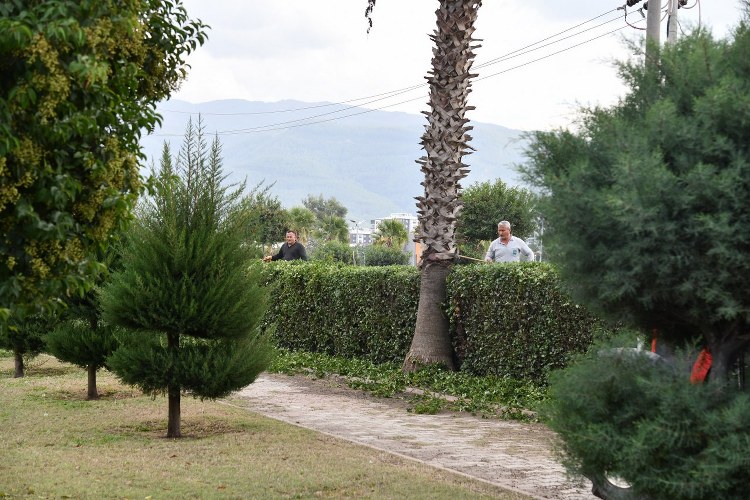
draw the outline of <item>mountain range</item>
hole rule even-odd
[[[208,142],[219,137],[224,171],[232,182],[246,180],[248,188],[263,182],[286,208],[302,205],[302,200],[309,195],[334,197],[348,209],[347,218],[367,220],[386,217],[392,213],[416,213],[415,197],[423,194],[423,175],[416,161],[425,154],[419,143],[427,120],[423,115],[369,109],[325,102],[313,103],[289,100],[271,103],[240,100],[224,100],[199,103],[171,100],[160,104],[157,109],[163,118],[162,125],[151,134],[142,136],[141,144],[150,164],[158,164],[164,143],[168,141],[173,157],[177,157],[189,119],[195,127],[200,116]],[[464,188],[476,183],[500,179],[512,186],[520,185],[519,177],[513,166],[523,161],[522,151],[526,144],[522,131],[487,123],[473,122],[471,146],[476,150],[463,158],[471,171],[461,184]]]

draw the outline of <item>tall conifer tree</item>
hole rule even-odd
[[[174,163],[166,148],[156,178],[155,195],[140,206],[137,219],[127,235],[122,256],[122,270],[113,274],[111,281],[101,292],[101,306],[105,321],[142,332],[128,337],[108,361],[110,367],[124,382],[138,386],[146,393],[167,393],[169,402],[168,437],[180,437],[180,397],[182,392],[209,399],[222,397],[252,382],[270,361],[272,348],[265,337],[259,336],[256,326],[263,312],[265,297],[252,263],[252,250],[243,244],[244,224],[241,197],[245,185],[225,187],[221,163],[221,146],[216,138],[208,149],[200,120],[196,127],[188,123],[183,145]]]

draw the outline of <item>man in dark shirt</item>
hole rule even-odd
[[[304,246],[297,241],[297,233],[292,230],[286,231],[286,242],[281,247],[278,253],[272,256],[265,256],[263,259],[264,262],[274,261],[282,259],[287,261],[300,259],[305,261],[308,260]]]

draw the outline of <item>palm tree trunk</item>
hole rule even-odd
[[[428,262],[423,268],[421,272],[420,291],[416,327],[410,350],[404,362],[403,371],[410,372],[416,370],[420,365],[429,364],[440,364],[450,369],[454,369],[453,356],[453,351],[449,335],[448,320],[443,309],[446,297],[446,279],[451,267],[437,262]]]
[[[425,176],[425,195],[418,198],[419,229],[417,240],[423,244],[420,296],[415,333],[403,367],[405,371],[415,370],[420,364],[438,363],[453,368],[452,351],[447,320],[442,308],[446,294],[446,280],[456,255],[456,218],[460,209],[460,180],[468,174],[468,167],[461,161],[471,138],[468,134],[472,127],[467,125],[466,111],[473,109],[467,102],[473,75],[470,71],[474,56],[472,43],[475,23],[481,0],[442,0],[437,11],[437,29],[431,37],[435,44],[431,71],[427,78],[430,85],[430,110],[421,143],[427,154],[418,161]]]

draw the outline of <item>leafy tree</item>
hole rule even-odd
[[[314,213],[306,207],[293,207],[288,211],[289,223],[289,228],[290,228],[298,232],[298,236],[303,245],[306,245],[315,225],[316,219]]]
[[[733,39],[718,41],[702,29],[665,48],[658,66],[632,62],[620,64],[620,73],[630,88],[628,95],[612,109],[584,109],[580,130],[533,133],[525,177],[544,190],[543,211],[548,221],[544,236],[547,254],[556,262],[580,299],[618,320],[625,321],[648,332],[657,329],[661,338],[680,344],[688,340],[703,339],[713,356],[713,373],[726,373],[732,362],[750,341],[750,288],[746,285],[750,270],[750,214],[747,203],[750,198],[750,84],[750,31],[745,20],[733,34]]]
[[[87,399],[91,400],[98,399],[97,378],[97,371],[106,366],[106,360],[116,349],[119,345],[116,328],[103,322],[95,288],[86,292],[82,297],[74,296],[69,298],[66,309],[60,314],[60,320],[44,337],[47,352],[59,359],[76,365],[87,370]],[[111,272],[118,269],[120,261],[116,246],[112,244],[103,250],[99,250],[89,257],[106,266],[106,271],[98,276],[96,286],[102,286]]]
[[[462,202],[462,208],[457,221],[457,232],[459,241],[465,243],[496,238],[497,223],[502,220],[511,221],[513,234],[524,239],[533,234],[536,228],[535,196],[530,190],[516,187],[510,187],[498,178],[495,182],[488,181],[474,184],[465,189],[461,194]]]
[[[274,185],[263,186],[263,181],[254,186],[245,197],[243,201],[244,208],[247,212],[246,217],[248,221],[247,226],[247,237],[249,241],[260,243],[262,247],[260,256],[266,253],[265,248],[282,239],[289,224],[289,214],[283,207],[277,197],[270,194],[270,190]]]
[[[302,201],[305,208],[306,208],[313,212],[317,220],[321,221],[328,217],[333,216],[344,219],[348,211],[335,197],[332,197],[327,199],[321,194],[317,196],[309,195]]]
[[[395,219],[384,219],[377,227],[374,235],[375,239],[374,244],[380,246],[385,246],[390,248],[401,249],[408,240],[408,232],[403,223]]]
[[[163,158],[155,185],[155,196],[142,205],[137,218],[126,235],[121,269],[101,291],[102,316],[108,323],[141,331],[123,338],[123,343],[108,360],[110,367],[124,382],[138,386],[146,393],[167,393],[169,403],[167,437],[180,437],[180,398],[183,390],[201,398],[219,398],[252,382],[270,361],[271,348],[266,338],[258,334],[256,326],[264,310],[265,293],[260,284],[258,266],[252,266],[252,252],[243,244],[247,222],[241,201],[243,185],[231,190],[223,185],[219,139],[214,140],[208,155],[200,121],[196,131],[189,122],[182,148],[175,165]]]
[[[93,326],[88,322],[81,319],[70,319],[60,323],[49,333],[44,338],[48,352],[59,359],[76,365],[87,370],[87,400],[99,399],[96,379],[97,371],[106,366],[106,359],[118,348],[117,329],[109,325],[102,323]]]
[[[7,329],[0,337],[0,348],[12,351],[14,356],[14,378],[25,377],[25,360],[34,358],[45,350],[44,336],[55,323],[54,315],[37,313],[32,315],[23,316],[23,319],[15,318],[13,322],[13,327]]]
[[[205,24],[189,19],[179,0],[138,0],[127,2],[52,2],[9,0],[0,6],[0,142],[0,331],[14,326],[6,322],[14,315],[22,325],[24,315],[32,314],[39,308],[53,308],[61,304],[57,298],[80,293],[88,287],[100,266],[87,258],[90,248],[106,244],[108,235],[126,223],[141,186],[137,159],[142,158],[139,141],[143,129],[151,130],[159,119],[154,106],[172,93],[186,75],[185,57],[205,41]]]
[[[366,246],[363,251],[364,257],[364,265],[371,266],[408,265],[410,256],[406,253],[405,253],[398,248],[385,246]]]
[[[316,245],[311,253],[311,260],[330,262],[338,262],[346,264],[355,264],[355,249],[349,246],[349,244],[339,241],[327,241],[321,244]]]
[[[677,345],[676,362],[654,364],[632,351],[614,351],[597,345],[587,357],[552,379],[548,419],[561,438],[568,467],[593,479],[595,493],[604,498],[744,498],[747,479],[746,443],[750,438],[750,402],[746,391],[737,391],[729,382],[734,362],[744,372],[743,352],[750,341],[750,291],[746,285],[750,270],[749,202],[750,198],[750,91],[750,3],[746,3],[744,19],[728,40],[714,40],[708,31],[697,30],[661,50],[659,61],[621,63],[620,72],[630,92],[612,109],[584,109],[579,129],[533,134],[525,176],[545,191],[542,208],[546,218],[545,247],[578,297],[612,318],[634,326],[642,336],[656,329],[658,341]],[[680,354],[681,346],[707,346],[713,360],[707,384],[690,384],[689,374],[693,357]],[[617,491],[606,479],[608,474],[619,476],[631,485],[629,492]]]
[[[333,216],[327,216],[319,221],[319,226],[314,233],[315,238],[324,242],[336,241],[341,242],[348,242],[349,236],[348,227],[345,220],[341,217],[331,215]]]

